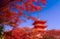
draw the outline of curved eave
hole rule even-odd
[[[43,29],[48,27],[46,26],[36,26],[33,28],[43,28]]]
[[[33,25],[38,24],[45,24],[47,22],[45,21],[35,21],[33,24]]]

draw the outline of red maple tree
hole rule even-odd
[[[42,5],[46,4],[46,0],[0,0],[0,8],[1,6],[0,11],[0,24],[6,25],[4,24],[12,26],[17,26],[19,21],[20,22],[23,20],[21,18],[22,16],[29,19],[33,19],[33,20],[37,18],[30,16],[28,16],[26,15],[24,11],[28,12],[28,15],[29,15],[30,12],[35,12],[33,11],[39,10],[37,11],[41,10],[41,8],[40,3],[44,4]],[[16,8],[17,12],[13,11],[15,12],[13,12],[10,10],[13,9],[15,10]],[[34,1],[36,4],[33,4]],[[3,3],[3,4],[2,5],[2,3]]]
[[[4,37],[6,38],[3,39],[30,39],[30,28],[17,28],[13,29],[11,31],[7,32],[4,33]]]
[[[15,26],[18,26],[18,23],[21,23],[21,21],[25,21],[25,20],[22,20],[22,18],[21,18],[22,16],[28,19],[32,19],[32,20],[35,20],[37,18],[30,16],[30,12],[40,11],[42,8],[41,8],[40,3],[42,3],[44,5],[46,4],[46,0],[0,0],[0,28],[1,26],[8,25],[12,26],[16,28]],[[27,13],[29,16],[26,15],[25,13],[25,11],[29,13]],[[8,38],[10,38],[9,35]],[[33,4],[36,3],[36,4]],[[16,31],[13,31],[16,32]],[[14,11],[13,10],[14,9]],[[15,10],[17,10],[15,11]],[[16,11],[18,11],[16,12]],[[12,31],[11,31],[12,32]],[[10,32],[9,32],[10,33]]]

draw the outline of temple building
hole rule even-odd
[[[46,22],[46,21],[41,20],[37,20],[35,21],[34,21],[33,25],[34,27],[33,28],[40,32],[40,31],[44,31],[46,27],[47,29],[47,26],[45,26]]]
[[[45,33],[45,28],[47,28],[46,24],[45,26],[46,22],[47,21],[39,20],[35,20],[33,23],[33,30],[34,36],[36,36],[38,38],[43,39],[44,31]]]

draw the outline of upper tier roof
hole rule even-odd
[[[38,24],[45,24],[47,22],[42,20],[41,20],[38,20],[34,21],[33,25]]]

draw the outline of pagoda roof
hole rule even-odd
[[[38,20],[34,21],[33,25],[34,25],[39,23],[40,24],[45,24],[47,22],[42,20],[41,20]]]
[[[36,26],[33,28],[46,28],[48,26]]]

